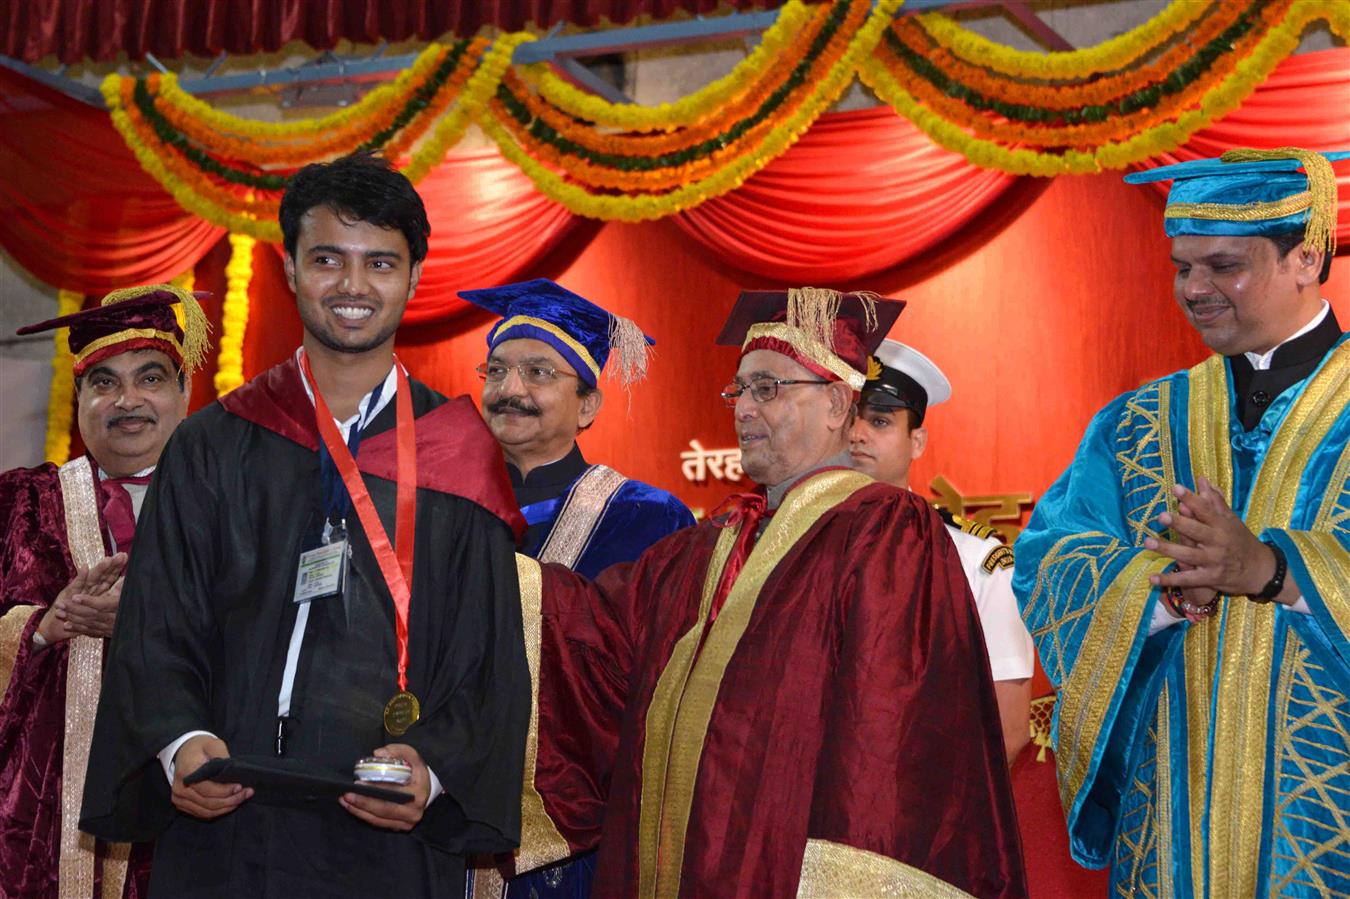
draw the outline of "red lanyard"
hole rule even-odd
[[[400,691],[407,691],[408,643],[408,622],[415,536],[417,469],[415,429],[408,380],[396,358],[394,365],[397,379],[396,400],[397,473],[396,486],[396,553],[379,517],[352,455],[314,381],[307,354],[302,354],[302,371],[313,393],[318,430],[341,475],[394,602],[396,622],[398,681]]]

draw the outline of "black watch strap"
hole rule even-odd
[[[1276,564],[1274,574],[1270,580],[1259,593],[1250,594],[1248,598],[1256,602],[1267,603],[1272,601],[1283,589],[1288,569],[1287,560],[1282,550],[1272,541],[1261,541],[1271,549],[1274,555]]]

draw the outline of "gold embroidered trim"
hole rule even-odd
[[[1276,611],[1273,606],[1229,600],[1224,607],[1224,652],[1216,682],[1214,744],[1225,748],[1215,755],[1212,768],[1209,847],[1210,853],[1210,895],[1256,895],[1262,825],[1264,778],[1243,773],[1268,771],[1267,744]],[[1342,344],[1305,386],[1273,438],[1256,476],[1246,516],[1246,525],[1257,534],[1268,527],[1287,526],[1292,518],[1302,472],[1350,400],[1350,350]]]
[[[174,334],[149,328],[131,328],[98,338],[85,346],[74,357],[76,367],[92,354],[104,348],[138,338],[155,339],[166,342],[175,349],[181,359],[184,353],[183,346]]]
[[[798,899],[848,899],[852,897],[872,899],[970,899],[970,894],[921,870],[880,854],[831,841],[819,839],[807,839],[797,894]]]
[[[539,562],[517,553],[516,558],[527,663],[531,682],[531,710],[525,752],[525,764],[522,797],[522,814],[520,847],[516,854],[517,870],[527,871],[570,856],[571,849],[548,814],[535,782],[538,746],[539,708],[539,685],[542,631],[541,596],[541,570]]]
[[[1185,684],[1185,709],[1177,711],[1187,719],[1187,825],[1189,834],[1193,895],[1205,895],[1205,849],[1210,838],[1205,829],[1209,776],[1206,763],[1209,754],[1210,716],[1221,629],[1215,620],[1205,625],[1190,627],[1183,640],[1183,676]],[[1216,354],[1190,370],[1187,415],[1192,483],[1202,475],[1232,504],[1232,462],[1229,438],[1229,401],[1226,363]],[[1221,597],[1219,615],[1228,600]]]
[[[866,381],[865,374],[854,369],[827,346],[807,334],[804,330],[779,322],[754,324],[749,328],[742,349],[756,339],[766,337],[781,340],[789,344],[804,356],[832,373],[855,390],[861,390]]]
[[[650,872],[651,842],[639,859],[639,896],[678,896],[687,829],[704,741],[725,671],[749,623],[764,583],[789,551],[826,512],[872,481],[869,477],[853,471],[830,471],[814,476],[791,492],[752,550],[715,621],[709,627],[700,652],[697,647],[717,583],[711,576],[726,566],[726,555],[715,554],[705,585],[698,624],[679,641],[677,651],[685,644],[689,649],[677,660],[675,653],[658,683],[658,691],[666,681],[658,716],[657,695],[648,713],[640,839],[652,839],[647,828],[656,823],[655,872]],[[664,777],[654,785],[647,783],[649,764],[653,775],[663,768]],[[664,749],[669,756],[664,760],[653,756]],[[720,550],[726,535],[725,531],[718,544]],[[678,673],[666,679],[673,668]]]
[[[15,605],[0,617],[0,686],[0,698],[7,694],[17,658],[21,650],[25,631],[35,612],[39,607],[32,605]]]
[[[1122,682],[1124,669],[1137,630],[1152,597],[1153,588],[1147,577],[1161,572],[1171,561],[1153,552],[1142,552],[1124,566],[1095,604],[1079,653],[1059,694],[1060,710],[1057,764],[1062,802],[1068,810],[1083,786],[1112,697]]]
[[[1288,534],[1297,547],[1299,554],[1313,581],[1324,607],[1331,616],[1342,633],[1350,633],[1350,584],[1345,573],[1350,572],[1350,553],[1331,533],[1309,532],[1292,532]]]
[[[556,563],[573,569],[584,551],[610,500],[628,479],[605,465],[593,465],[579,477],[569,492],[538,556],[539,562]]]
[[[1261,221],[1282,218],[1309,209],[1312,204],[1312,195],[1308,190],[1279,200],[1237,204],[1209,203],[1172,203],[1165,206],[1164,218],[1181,218],[1241,222]]]
[[[492,330],[492,338],[495,344],[511,338],[501,336],[518,326],[527,325],[545,331],[568,347],[588,368],[595,379],[599,380],[601,368],[586,348],[574,338],[556,325],[533,316],[517,315],[503,321]]]
[[[675,718],[718,583],[739,532],[740,526],[722,530],[714,547],[705,579],[697,618],[688,631],[676,642],[668,662],[657,681],[646,715],[643,754],[643,777],[639,824],[639,897],[653,899],[657,894],[658,843],[661,832],[664,800]]]
[[[59,896],[63,899],[86,899],[94,894],[96,844],[94,838],[79,831],[78,822],[94,721],[101,684],[103,641],[98,638],[78,636],[68,640],[64,744],[63,752],[59,870]],[[86,455],[60,466],[59,474],[69,550],[77,568],[87,569],[105,557],[92,463]]]
[[[1172,788],[1170,749],[1171,739],[1170,690],[1165,682],[1160,692],[1156,719],[1155,770],[1155,794],[1156,834],[1154,842],[1157,856],[1156,867],[1158,894],[1159,899],[1170,899],[1174,896],[1172,850],[1173,829],[1171,804]]]

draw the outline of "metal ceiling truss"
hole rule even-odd
[[[584,59],[668,46],[742,39],[758,34],[773,24],[778,11],[770,10],[560,35],[561,22],[542,38],[518,46],[511,61],[516,64],[548,62],[575,84],[612,102],[633,103],[620,89],[583,64]],[[307,105],[318,105],[315,89],[324,85],[354,86],[362,82],[384,79],[410,66],[418,54],[385,55],[387,42],[382,41],[369,55],[343,58],[330,50],[298,66],[221,75],[215,74],[230,57],[221,52],[201,76],[180,81],[181,90],[197,95],[237,93],[269,88],[292,89],[295,93],[284,105],[296,105],[303,92],[308,92]],[[901,16],[939,9],[997,8],[1049,50],[1071,50],[1075,48],[1032,10],[1028,0],[907,0],[901,10]],[[103,107],[100,91],[65,76],[66,65],[53,72],[0,54],[0,64],[91,105]],[[169,71],[160,60],[147,52],[145,60],[161,72]],[[327,105],[346,105],[348,94],[329,98]]]

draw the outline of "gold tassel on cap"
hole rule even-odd
[[[157,292],[167,292],[177,297],[183,312],[183,368],[189,377],[202,366],[208,353],[210,324],[194,294],[171,284],[154,284],[113,290],[102,299],[101,305],[106,306],[116,303],[139,298]]]
[[[834,327],[844,296],[841,292],[827,288],[804,287],[788,289],[786,324],[799,330],[807,337],[834,352]],[[859,298],[863,307],[865,319],[865,330],[871,332],[877,325],[875,301],[877,294],[870,292],[858,292],[850,295]]]
[[[609,341],[611,352],[608,362],[613,376],[625,387],[645,378],[649,363],[650,349],[643,331],[634,321],[621,316],[611,315]]]
[[[1329,160],[1322,153],[1293,147],[1285,147],[1269,150],[1239,149],[1227,151],[1219,158],[1226,163],[1233,163],[1291,159],[1298,160],[1303,166],[1308,182],[1308,219],[1305,226],[1304,241],[1307,248],[1334,254],[1336,245],[1337,184],[1334,170]]]

